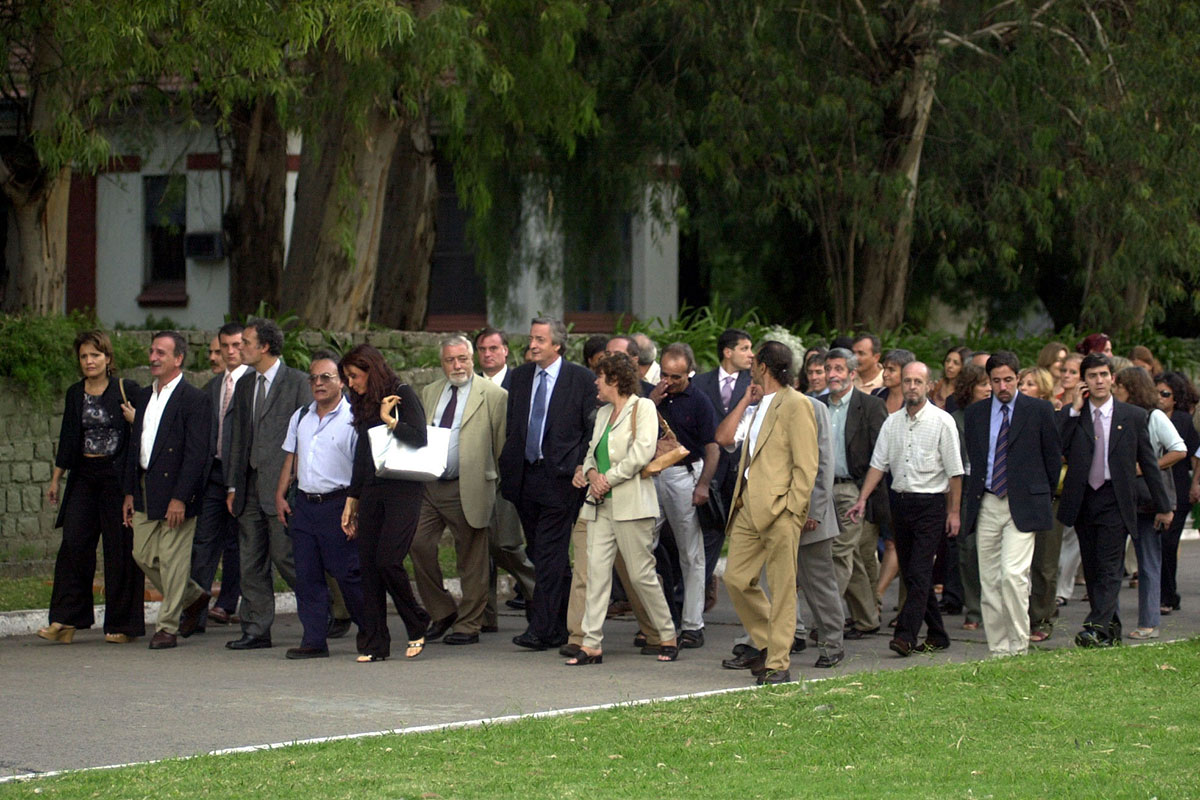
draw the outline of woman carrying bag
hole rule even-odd
[[[638,595],[661,639],[658,661],[675,661],[679,654],[674,626],[656,571],[652,552],[654,525],[659,509],[654,482],[641,474],[655,456],[658,427],[657,411],[652,400],[638,397],[639,377],[635,364],[622,352],[605,356],[596,367],[598,399],[605,404],[598,410],[593,434],[584,463],[577,469],[573,482],[577,488],[589,488],[580,517],[588,522],[588,568],[587,595],[582,623],[584,638],[580,652],[565,663],[570,666],[602,663],[602,628],[609,602],[614,558],[618,550],[624,559],[631,583],[626,588]]]

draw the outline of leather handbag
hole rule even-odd
[[[675,434],[663,417],[658,411],[658,420],[663,432],[656,444],[655,456],[651,461],[641,472],[642,478],[650,478],[681,461],[689,455],[690,451],[680,444]]]
[[[451,432],[449,428],[427,426],[427,444],[423,447],[413,447],[398,440],[386,426],[381,424],[368,430],[371,452],[376,470],[376,476],[383,478],[428,482],[441,478],[446,471]]]

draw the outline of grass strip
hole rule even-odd
[[[829,796],[834,797],[1092,798],[1194,797],[1200,784],[1200,638],[1184,642],[1096,651],[1068,649],[1019,658],[853,674],[821,682],[436,733],[377,737],[226,756],[211,756],[0,785],[0,797],[117,798],[235,797],[406,798],[545,797],[664,798]]]

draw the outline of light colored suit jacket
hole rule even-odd
[[[657,517],[659,512],[657,493],[652,479],[641,478],[641,470],[653,459],[658,432],[658,419],[654,403],[647,398],[629,397],[608,434],[608,445],[610,468],[605,475],[612,487],[612,497],[604,502],[611,503],[612,518],[621,521]],[[597,411],[592,438],[588,446],[583,464],[584,474],[596,467],[595,451],[612,415],[614,405],[606,404]],[[580,519],[591,521],[596,520],[596,507],[586,502],[580,512]],[[636,440],[632,435],[633,431],[636,418]]]
[[[812,407],[816,424],[818,441],[819,459],[818,469],[811,496],[809,517],[819,521],[816,529],[802,534],[801,543],[807,545],[834,538],[839,535],[840,529],[833,494],[835,464],[834,441],[829,410],[823,402],[801,395],[802,399]]]
[[[785,386],[778,391],[768,408],[760,429],[754,454],[749,453],[749,440],[744,444],[738,470],[730,521],[734,518],[739,501],[745,506],[754,529],[763,533],[779,522],[785,513],[792,515],[789,523],[801,526],[806,522],[819,464],[818,437],[813,405],[794,389]]]
[[[489,380],[476,376],[472,381],[463,412],[459,439],[459,488],[461,504],[468,523],[475,528],[489,528],[496,497],[499,473],[497,463],[506,435],[507,392]],[[434,417],[439,398],[447,383],[444,377],[423,388],[421,398],[426,414],[426,424],[435,425]]]

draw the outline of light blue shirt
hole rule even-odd
[[[997,438],[1003,417],[1001,407],[1007,404],[1008,408],[1008,418],[1011,434],[1011,427],[1013,423],[1016,399],[1014,394],[1013,400],[1006,404],[1002,403],[993,395],[991,402],[991,410],[989,434],[989,443],[986,478],[985,484],[990,490],[992,486],[993,470]]]
[[[473,382],[473,377],[467,383],[457,388],[457,399],[453,418],[447,458],[447,467],[441,478],[448,479],[456,479],[459,475],[459,439],[462,423],[463,415]],[[435,410],[433,418],[433,425],[439,425],[446,408],[450,400],[452,385],[448,380],[440,395]]]
[[[322,418],[318,416],[316,402],[311,403],[301,419],[299,409],[292,415],[282,448],[285,452],[296,454],[298,487],[303,493],[324,494],[350,487],[357,439],[349,403],[344,396],[335,408]]]
[[[848,467],[848,461],[846,455],[845,432],[848,415],[848,406],[855,390],[852,386],[839,402],[830,392],[829,399],[829,409],[834,442],[834,456],[835,478],[844,479],[851,477]]]
[[[537,440],[539,444],[539,458],[544,456],[539,443],[543,442],[545,423],[548,418],[548,410],[557,378],[561,370],[563,359],[560,355],[547,369],[537,368],[532,386],[529,417],[532,421],[533,404],[537,394],[539,382],[543,380],[542,373],[546,375],[545,403],[547,413],[543,418],[541,430],[537,432]],[[534,432],[531,427],[527,435],[533,436]]]

